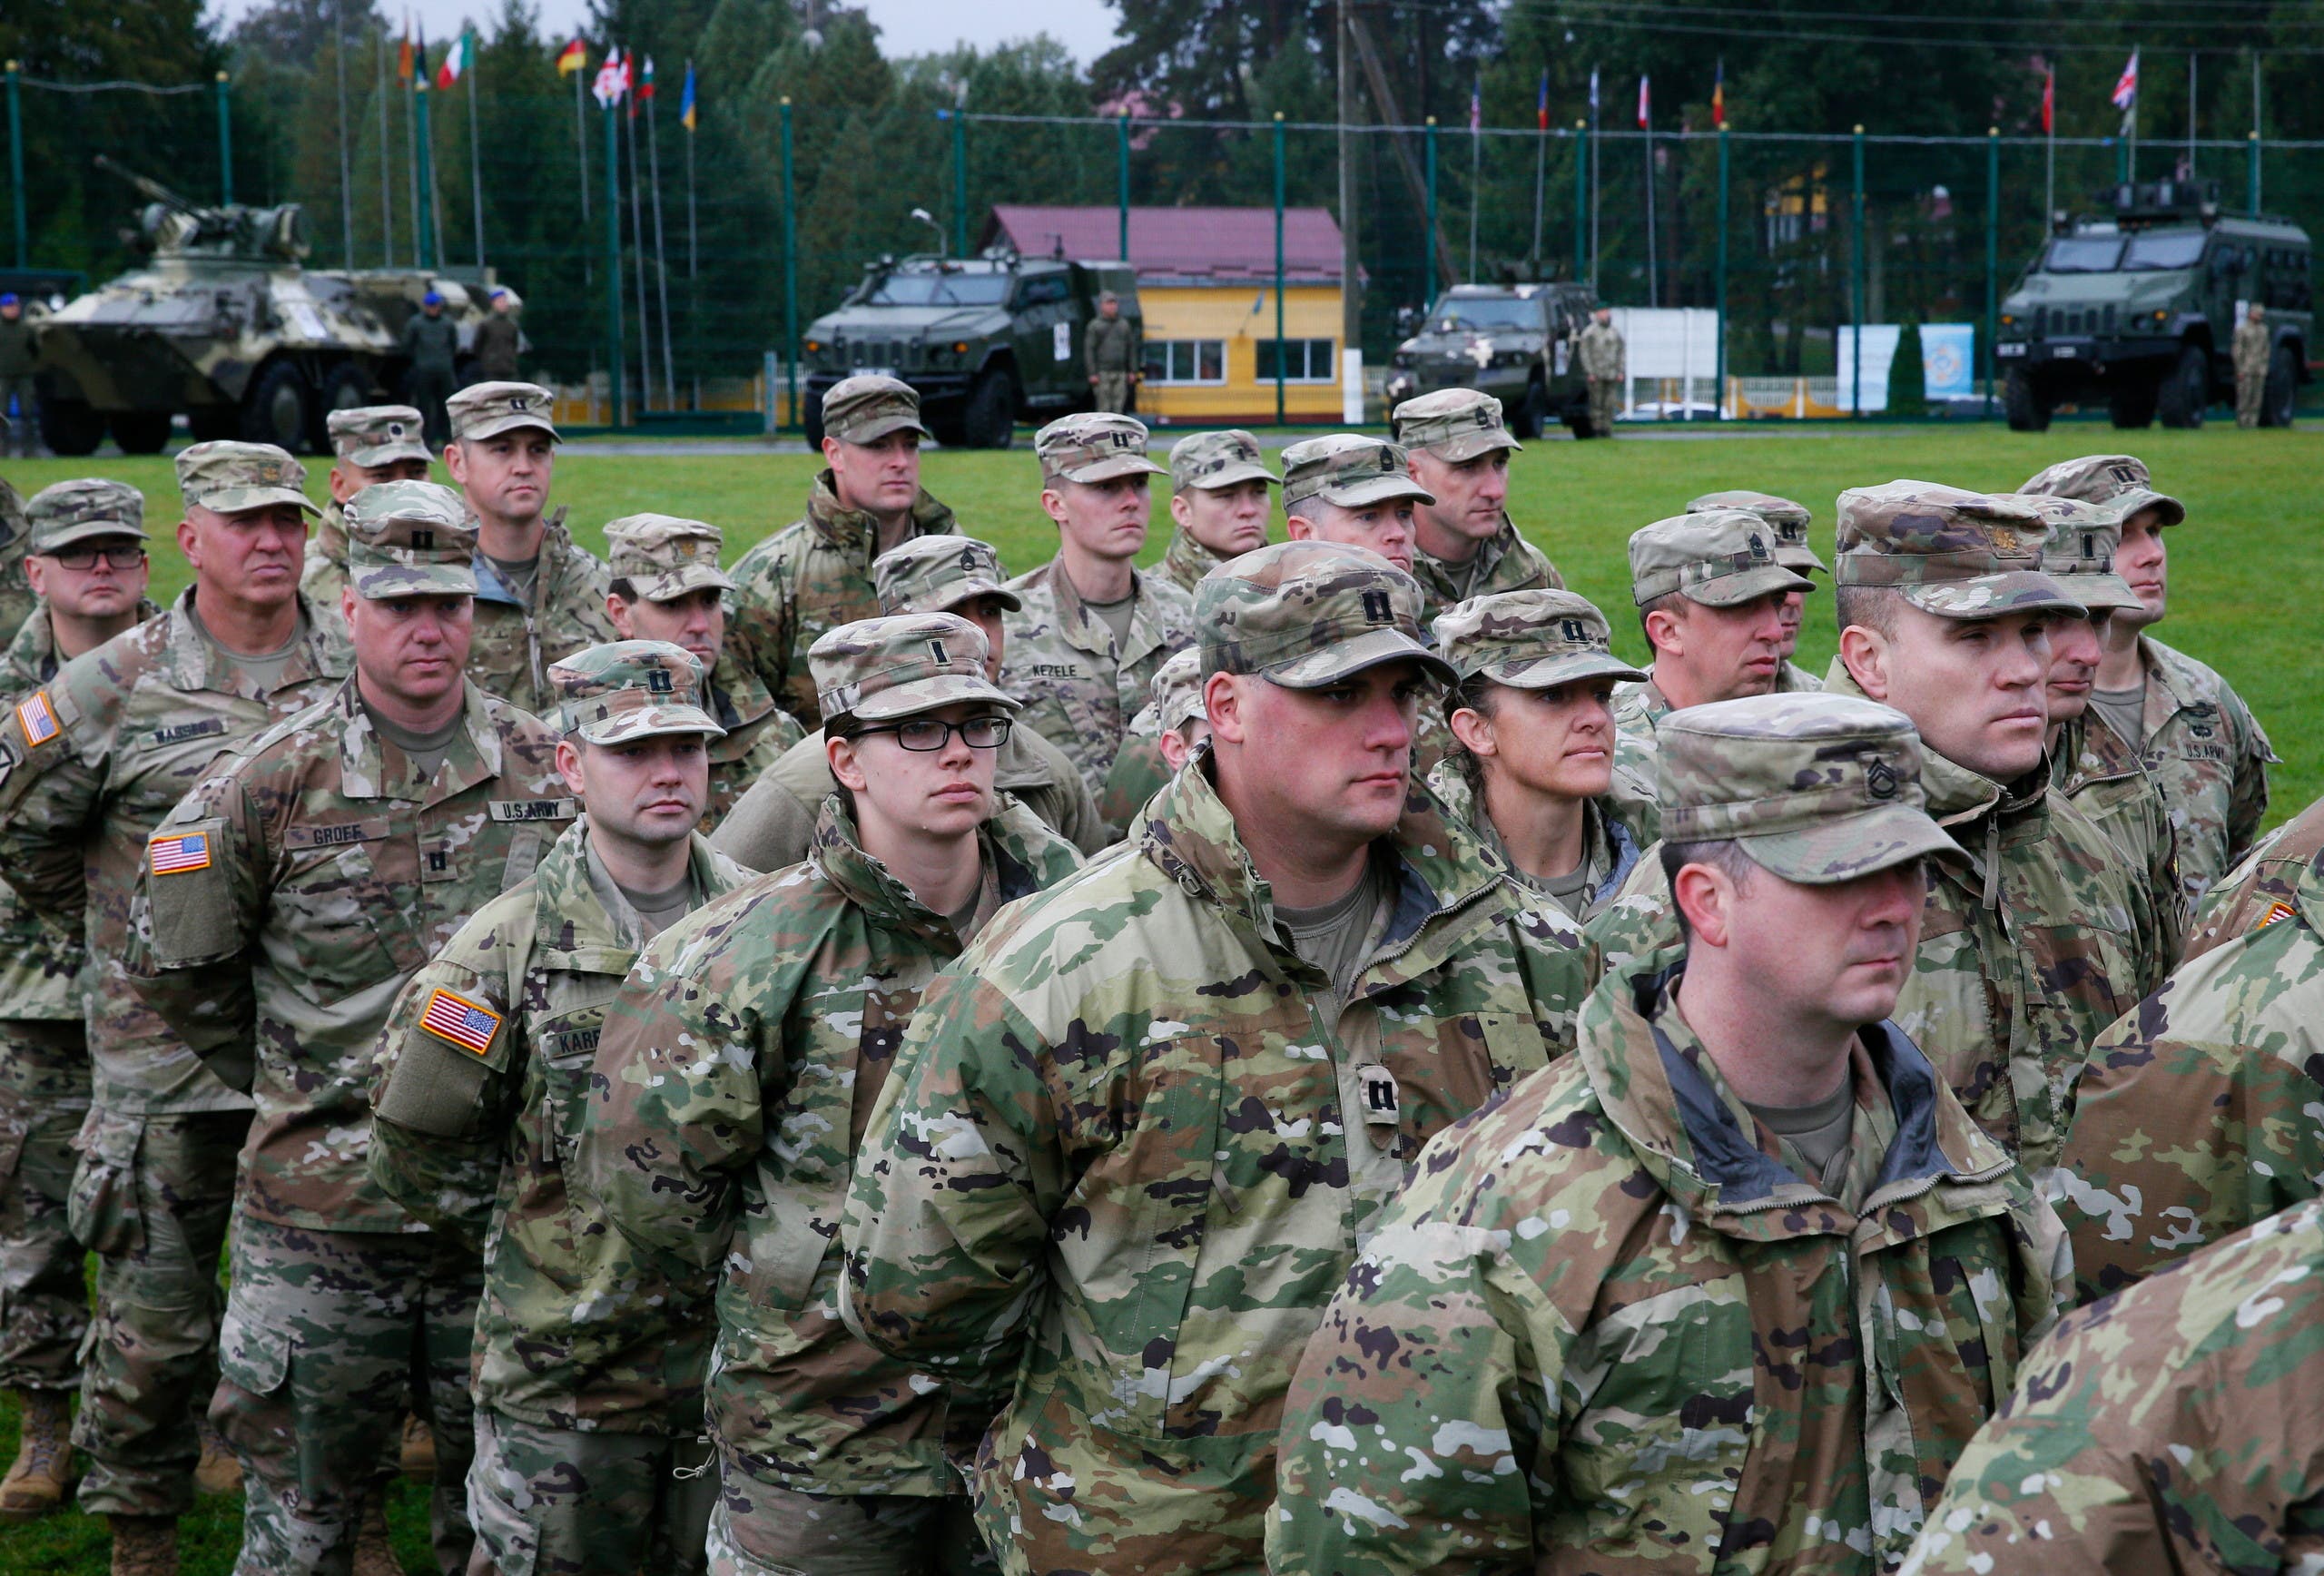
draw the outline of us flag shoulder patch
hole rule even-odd
[[[2283,921],[2296,918],[2297,911],[2290,905],[2280,901],[2272,904],[2254,930],[2263,930]]]
[[[168,837],[158,837],[149,842],[149,862],[152,873],[158,875],[187,872],[208,868],[212,862],[211,837],[206,833],[188,833]]]
[[[36,747],[55,738],[61,730],[44,690],[35,692],[15,707],[17,723],[28,747]]]
[[[439,988],[433,990],[420,1020],[420,1027],[428,1032],[482,1057],[487,1053],[501,1020],[500,1015],[448,990]]]

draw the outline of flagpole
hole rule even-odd
[[[2196,173],[2197,144],[2198,54],[2191,50],[2188,56],[2189,89],[2187,144],[2187,163],[2189,178],[2193,179]]]
[[[425,267],[420,258],[426,218],[419,184],[417,104],[417,83],[424,66],[424,54],[415,61],[411,76],[407,80],[407,142],[409,190],[413,218],[413,267]],[[406,39],[409,37],[409,15],[407,11]]]
[[[2048,64],[2045,79],[2045,100],[2043,119],[2045,138],[2045,202],[2043,230],[2045,239],[2054,221],[2055,208],[2054,195],[2055,108],[2054,82],[2054,63]]]
[[[1467,274],[1469,282],[1474,282],[1477,277],[1476,261],[1481,192],[1481,84],[1472,87],[1472,182],[1469,203],[1470,212]]]
[[[484,210],[481,194],[480,146],[476,91],[477,58],[473,30],[464,34],[464,71],[468,80],[468,101],[471,161],[471,180],[476,263],[480,272],[486,266]]]
[[[1533,212],[1533,226],[1531,262],[1535,277],[1540,278],[1542,261],[1543,229],[1543,190],[1546,142],[1546,115],[1541,104],[1537,103],[1537,152]],[[1541,95],[1545,102],[1547,88],[1546,68],[1541,80]]]
[[[668,308],[664,219],[658,165],[658,94],[647,101],[649,173],[652,183],[651,203],[654,220],[656,282],[662,355],[665,372],[665,404],[675,409],[675,379]]]
[[[390,100],[388,85],[384,26],[380,27],[375,56],[376,94],[379,115],[379,164],[380,182],[382,235],[382,268],[394,267],[393,242]]]
[[[2125,116],[2125,126],[2127,137],[2127,181],[2134,185],[2136,182],[2136,165],[2138,124],[2137,118],[2139,88],[2142,85],[2134,75],[2132,97]],[[2139,61],[2139,49],[2134,45],[2132,60],[2134,68]]]
[[[1655,179],[1649,79],[1642,77],[1640,90],[1640,117],[1645,135],[1646,241],[1649,281],[1649,306],[1659,307],[1656,230]]]
[[[1598,68],[1593,64],[1590,124],[1590,281],[1594,295],[1598,289],[1600,263],[1600,177],[1601,173],[1598,84]]]
[[[351,154],[350,145],[345,54],[346,41],[345,0],[337,0],[333,9],[334,27],[334,44],[339,144],[340,190],[345,267],[356,267],[352,208]]]
[[[690,356],[694,409],[699,409],[701,402],[698,345],[700,315],[698,271],[698,241],[695,162],[696,119],[700,113],[694,96],[694,84],[693,62],[687,61],[685,112],[681,117],[685,128],[688,237],[689,345],[695,348]]]
[[[636,299],[641,381],[640,409],[650,409],[650,389],[652,359],[645,281],[645,247],[635,123],[636,116],[635,83],[634,75],[628,84],[628,103],[625,120],[633,246],[637,266],[633,271]],[[625,65],[636,59],[633,53]]]
[[[585,50],[580,66],[574,72],[576,163],[583,233],[586,234],[590,226],[589,160],[586,123],[585,81],[589,74]],[[594,260],[586,247],[583,251],[585,271],[585,289],[594,290]]]

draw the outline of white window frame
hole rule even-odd
[[[1226,342],[1224,339],[1186,338],[1148,339],[1143,348],[1148,355],[1158,350],[1163,352],[1163,374],[1147,379],[1157,386],[1183,387],[1224,386],[1226,382]],[[1173,353],[1182,349],[1189,358],[1189,368],[1198,373],[1204,345],[1215,348],[1219,373],[1216,378],[1174,375],[1178,356]]]
[[[1285,375],[1282,380],[1287,385],[1325,385],[1338,382],[1336,340],[1321,337],[1295,337],[1278,342],[1270,339],[1261,340],[1256,343],[1299,344],[1305,347],[1304,356],[1312,371],[1306,376]],[[1273,375],[1258,371],[1256,381],[1271,386],[1275,380]],[[1319,346],[1323,348],[1322,371],[1312,370],[1317,362],[1313,350]]]

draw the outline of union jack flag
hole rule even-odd
[[[15,708],[19,725],[28,746],[37,746],[57,736],[60,729],[44,690],[36,692]]]
[[[423,1029],[482,1057],[487,1053],[501,1019],[498,1014],[439,987],[433,990],[419,1024]]]
[[[153,839],[149,844],[150,868],[155,875],[184,872],[208,868],[212,861],[208,833],[190,833]]]

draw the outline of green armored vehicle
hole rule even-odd
[[[911,384],[921,397],[922,420],[946,447],[1008,448],[1017,421],[1042,422],[1091,406],[1092,393],[1083,359],[1083,332],[1106,290],[1119,296],[1121,315],[1136,323],[1142,317],[1131,264],[1024,257],[1002,246],[970,260],[924,255],[879,259],[841,306],[810,324],[803,345],[804,426],[810,443],[821,444],[822,395],[845,377],[877,371]]]
[[[2216,182],[2165,182],[2112,187],[2102,197],[2102,213],[2062,223],[2002,305],[1994,356],[2005,377],[2004,411],[2014,430],[2043,430],[2058,403],[2104,400],[2117,428],[2197,427],[2212,402],[2234,398],[2231,338],[2244,306],[2256,300],[2264,309],[2273,340],[2261,424],[2290,425],[2298,386],[2309,380],[2308,350],[2312,320],[2309,239],[2290,221],[2221,213]]]
[[[430,288],[441,293],[466,347],[486,313],[482,289],[444,273],[419,271],[307,271],[300,207],[202,206],[144,177],[129,174],[101,157],[98,163],[130,181],[148,199],[133,239],[149,261],[37,320],[43,440],[58,455],[86,455],[110,432],[126,453],[159,453],[177,415],[185,414],[196,439],[233,438],[275,444],[293,452],[330,453],[324,423],[331,409],[376,402],[399,389],[406,368],[399,350],[405,323]]]
[[[1403,341],[1393,352],[1385,390],[1389,404],[1454,386],[1476,389],[1500,399],[1512,429],[1521,440],[1537,438],[1551,420],[1563,421],[1580,437],[1590,436],[1587,385],[1574,348],[1597,303],[1588,286],[1566,283],[1454,285],[1433,304],[1419,333]]]

